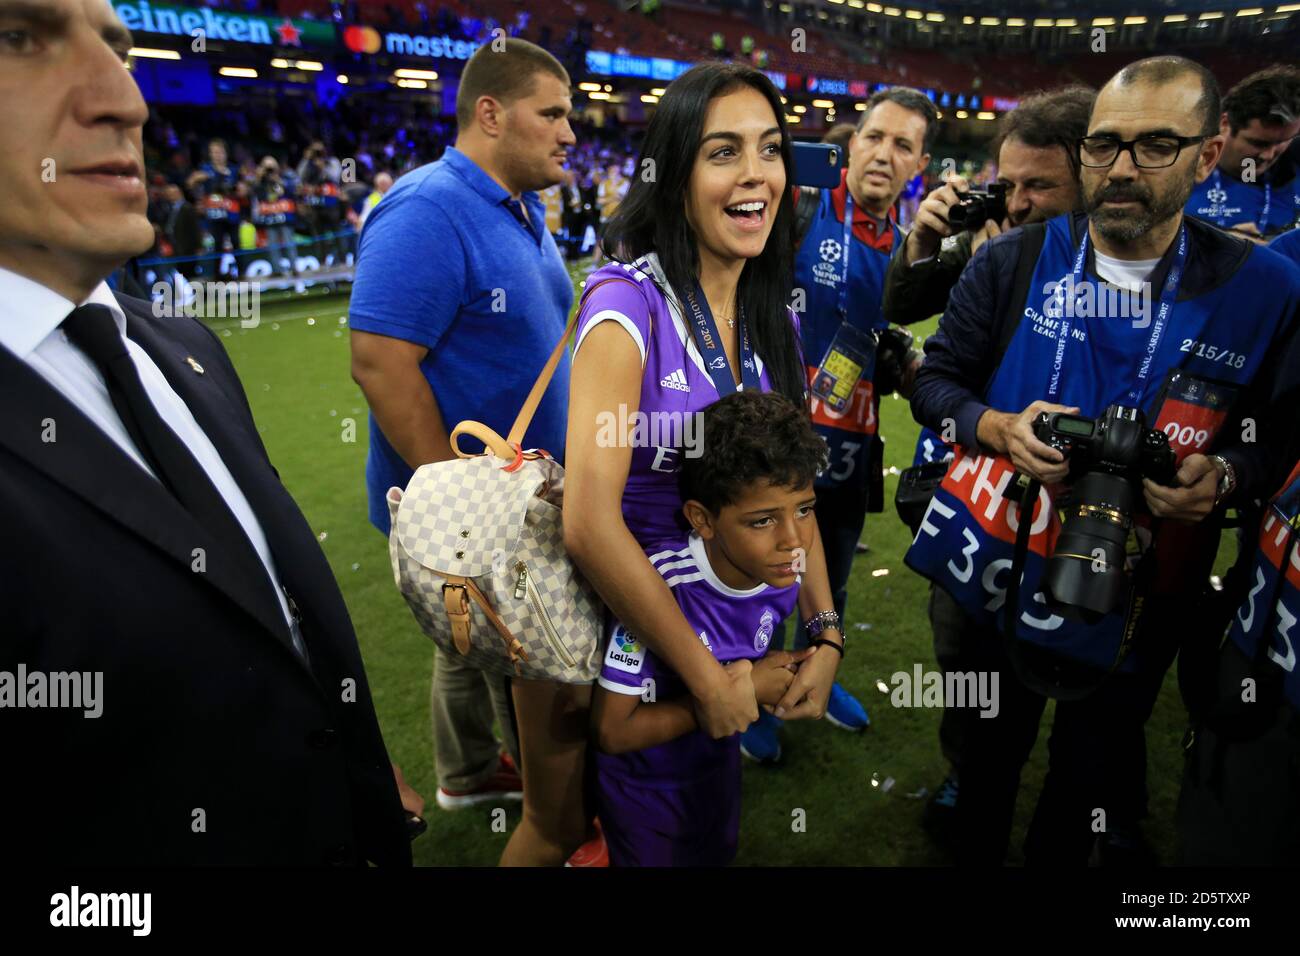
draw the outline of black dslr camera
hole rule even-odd
[[[1112,404],[1098,420],[1062,413],[1041,413],[1032,424],[1035,437],[1066,455],[1072,484],[1060,535],[1044,575],[1044,587],[1049,607],[1061,615],[1095,621],[1120,606],[1128,594],[1129,583],[1125,565],[1126,543],[1134,511],[1141,501],[1143,477],[1166,486],[1177,485],[1175,455],[1164,432],[1148,428],[1141,410]]]
[[[990,219],[1000,224],[1006,216],[1006,184],[994,183],[984,189],[972,188],[963,195],[960,201],[949,208],[947,215],[948,221],[954,232],[978,230]]]
[[[913,364],[921,358],[921,353],[915,348],[913,334],[905,328],[888,327],[876,333],[877,345],[873,385],[876,396],[884,396],[904,388],[908,371]]]

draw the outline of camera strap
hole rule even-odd
[[[1003,620],[1002,634],[1004,650],[1016,676],[1026,688],[1037,694],[1064,701],[1082,700],[1095,693],[1119,667],[1132,649],[1144,605],[1142,584],[1149,576],[1150,554],[1143,555],[1136,573],[1139,578],[1130,589],[1121,641],[1114,660],[1109,668],[1099,677],[1078,686],[1068,686],[1047,679],[1026,660],[1017,635],[1017,623],[1020,612],[1020,583],[1025,567],[1034,508],[1042,483],[1017,472],[1008,488],[1008,496],[1015,500],[1019,518],[1012,562],[1005,600],[1006,614]],[[1017,499],[1010,489],[1018,486],[1022,491]]]

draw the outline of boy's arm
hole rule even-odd
[[[639,689],[632,693],[616,692],[598,684],[593,695],[593,729],[597,746],[604,753],[615,754],[639,750],[665,743],[698,729],[691,697],[687,695],[667,701],[646,701]]]

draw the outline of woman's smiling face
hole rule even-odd
[[[767,98],[753,87],[745,86],[711,100],[703,126],[703,134],[687,189],[686,216],[700,247],[721,260],[758,257],[766,245],[787,182],[779,123]]]

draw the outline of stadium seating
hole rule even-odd
[[[769,32],[742,15],[713,9],[704,4],[665,4],[654,19],[605,0],[550,0],[545,5],[518,0],[424,0],[431,22],[441,9],[471,20],[491,19],[509,29],[517,25],[520,12],[527,12],[525,29],[510,31],[536,42],[548,38],[556,45],[572,33],[587,36],[590,48],[690,61],[713,56],[712,36],[722,34],[726,50],[738,56],[742,37],[752,36],[756,48],[768,51],[768,69],[803,74],[813,74],[1011,98],[1031,91],[1077,81],[1097,87],[1139,51],[1119,48],[1104,54],[1070,52],[1049,54],[998,50],[995,57],[972,46],[916,49],[887,44],[878,54],[858,45],[852,36],[839,36],[808,23],[807,50],[792,53],[789,35]],[[1209,66],[1225,89],[1251,71],[1280,57],[1234,48],[1200,47],[1183,51]],[[419,0],[360,0],[359,17],[366,22],[386,27],[390,9],[400,12],[410,29],[417,29],[421,19]],[[325,19],[332,15],[328,0],[278,0],[279,13]]]

